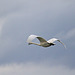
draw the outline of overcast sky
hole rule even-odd
[[[0,75],[38,75],[75,75],[75,0],[1,0],[0,3]],[[26,41],[27,41],[28,36],[32,34],[35,34],[44,38],[47,40],[48,40],[51,38],[55,37],[61,40],[66,45],[67,49],[64,48],[60,43],[56,42],[55,41],[56,45],[51,47],[45,48],[33,45],[31,45],[29,46]]]

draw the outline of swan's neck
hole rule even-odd
[[[33,44],[36,45],[41,46],[41,45],[36,43],[30,42],[29,45]]]

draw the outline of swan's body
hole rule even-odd
[[[44,47],[48,47],[56,44],[53,42],[57,41],[64,45],[65,46],[61,41],[55,38],[53,38],[47,41],[43,38],[35,35],[30,35],[27,40],[27,41],[29,45],[32,44]],[[32,42],[33,38],[34,40],[36,38],[41,42],[39,44]]]

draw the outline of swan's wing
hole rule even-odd
[[[58,40],[59,39],[53,38],[47,41],[48,43],[52,43]]]
[[[40,37],[37,37],[37,39],[41,42],[39,43],[47,42],[44,38]]]
[[[51,39],[46,42],[51,43],[52,43],[56,41],[57,41],[64,45],[65,49],[66,47],[63,42],[62,43],[59,39],[53,38]]]
[[[38,36],[34,35],[30,35],[27,40],[28,43],[33,42],[31,41],[37,37]]]
[[[40,42],[40,43],[44,42],[48,42],[46,40],[41,37],[40,37],[36,35],[30,35],[27,40],[28,43],[32,42],[33,39],[37,38]]]

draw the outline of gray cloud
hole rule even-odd
[[[75,74],[75,70],[71,70],[67,68],[64,66],[56,66],[50,67],[46,65],[42,64],[28,63],[24,64],[9,64],[8,66],[8,64],[4,66],[0,66],[0,74],[3,75],[7,75],[5,74],[11,75],[9,74],[14,75],[12,74],[17,75],[15,74],[22,75],[20,74],[25,75],[26,74],[27,75],[31,75],[29,74],[34,75],[39,75],[37,74],[42,75],[47,75],[45,74],[49,75],[48,74],[54,75],[58,74],[56,75],[61,75],[59,74],[64,75],[62,74],[69,75],[74,75]]]
[[[71,40],[75,38],[74,32],[75,32],[74,25],[75,27],[75,5],[73,0],[71,1],[65,1],[61,0],[56,2],[55,0],[35,0],[22,0],[17,2],[17,0],[15,1],[16,2],[7,0],[8,1],[2,1],[2,4],[0,6],[1,11],[0,14],[0,29],[1,33],[0,44],[0,64],[4,64],[9,63],[9,64],[14,62],[18,63],[25,62],[30,62],[32,61],[37,63],[41,61],[46,61],[50,62],[52,61],[53,64],[51,65],[61,65],[68,66],[70,68],[75,68],[75,63],[74,59],[75,55],[74,52],[75,54],[74,48],[75,50],[74,43],[75,41],[73,40]],[[45,48],[38,47],[33,45],[29,46],[28,46],[26,42],[27,38],[30,34],[35,34],[43,37],[48,40],[49,39],[53,37],[55,37],[59,38],[67,45],[68,49],[69,50],[65,50],[63,46],[57,42],[56,46],[44,49]],[[54,63],[53,62],[56,62],[56,64]],[[3,10],[2,8],[3,6]],[[60,38],[61,37],[63,38]]]

